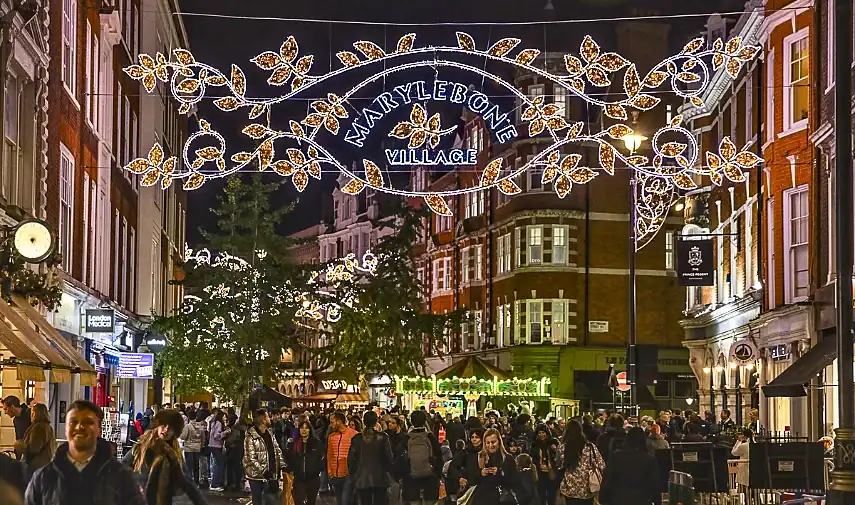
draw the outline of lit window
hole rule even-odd
[[[559,108],[559,115],[566,117],[568,116],[567,99],[567,90],[562,86],[558,85],[554,85],[553,89],[554,91],[554,102]]]
[[[478,245],[473,248],[474,250],[474,259],[473,280],[481,280],[482,276],[481,270],[482,270],[482,245]]]
[[[563,226],[554,226],[552,231],[553,235],[552,252],[552,264],[566,264],[567,260],[567,227]]]
[[[543,314],[541,301],[528,301],[527,315],[529,342],[533,344],[542,342],[542,320]]]
[[[531,264],[540,264],[542,261],[542,228],[538,226],[531,226],[527,228],[528,232],[528,262]]]
[[[469,260],[470,252],[469,248],[464,248],[461,252],[460,268],[461,278],[461,283],[469,283]]]
[[[665,269],[670,270],[674,270],[675,238],[675,233],[670,231],[665,234],[666,243],[665,246]]]
[[[785,129],[794,129],[806,124],[809,113],[810,89],[809,58],[809,40],[806,31],[797,33],[797,39],[785,41],[785,57],[786,61],[784,89],[789,91],[785,109]]]
[[[807,185],[784,192],[786,203],[784,221],[787,228],[784,234],[785,244],[785,270],[786,302],[790,303],[806,299],[808,295],[809,267],[808,234],[809,230],[808,215],[808,190]]]
[[[550,340],[555,344],[563,344],[567,342],[566,311],[566,302],[562,300],[553,300],[551,305],[552,313],[552,320]]]
[[[60,198],[59,226],[60,236],[60,248],[62,256],[62,267],[67,273],[71,273],[72,263],[74,202],[73,198],[74,184],[75,160],[72,154],[64,145],[60,145],[61,150],[60,177],[60,186],[59,190]]]
[[[76,35],[77,21],[77,0],[63,0],[62,15],[62,79],[64,84],[73,97],[76,97],[77,34]]]

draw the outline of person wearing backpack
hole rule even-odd
[[[407,444],[407,459],[409,463],[409,472],[403,477],[403,490],[402,495],[403,501],[411,505],[418,505],[423,502],[427,505],[432,504],[439,500],[440,475],[442,470],[441,449],[437,439],[427,428],[427,414],[423,411],[414,411],[411,416],[411,423],[413,427],[408,435]]]

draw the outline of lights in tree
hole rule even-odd
[[[188,50],[176,49],[169,60],[164,54],[139,55],[139,64],[126,67],[125,72],[151,92],[159,81],[168,82],[183,114],[207,96],[209,85],[225,91],[213,104],[224,111],[246,110],[251,120],[270,112],[274,107],[343,74],[373,66],[378,70],[341,94],[327,93],[326,98],[312,101],[309,113],[303,118],[289,119],[285,129],[254,122],[242,130],[258,144],[253,151],[236,153],[226,158],[226,140],[203,119],[185,144],[182,164],[174,157],[165,160],[161,146],[155,144],[146,158],[135,159],[124,168],[142,177],[142,184],[168,187],[175,179],[183,180],[183,189],[194,190],[210,179],[225,177],[248,168],[273,171],[291,180],[300,192],[328,166],[346,176],[342,191],[354,195],[368,188],[393,194],[423,198],[435,213],[451,215],[447,198],[495,187],[508,196],[522,192],[514,179],[527,170],[542,169],[544,183],[552,183],[557,196],[564,198],[575,184],[587,184],[601,173],[613,175],[617,169],[633,170],[637,184],[637,248],[644,247],[661,226],[678,191],[695,187],[698,177],[708,176],[714,184],[744,181],[743,171],[763,161],[748,151],[738,152],[731,142],[721,144],[718,152],[699,153],[692,133],[682,127],[679,115],[653,136],[652,157],[622,154],[615,144],[634,133],[625,122],[631,112],[651,110],[661,99],[651,93],[667,83],[669,90],[698,107],[714,72],[721,67],[733,78],[759,51],[759,46],[745,45],[741,39],[717,40],[707,49],[703,37],[693,39],[678,53],[663,60],[642,76],[634,64],[615,52],[605,52],[589,35],[583,38],[578,55],[568,54],[563,58],[567,74],[556,74],[534,65],[541,52],[534,49],[519,49],[521,39],[505,38],[482,50],[470,34],[457,32],[457,46],[415,47],[416,34],[403,35],[392,53],[368,40],[353,43],[355,50],[336,53],[343,67],[312,75],[313,55],[300,55],[297,40],[289,36],[277,51],[264,51],[250,61],[269,74],[267,82],[275,87],[290,84],[290,91],[270,98],[248,96],[246,76],[239,66],[232,64],[227,73],[196,60]],[[441,69],[449,67],[498,84],[518,99],[522,109],[521,119],[530,138],[543,136],[552,142],[521,167],[507,167],[502,157],[489,162],[475,187],[426,192],[394,187],[374,160],[365,158],[361,164],[364,170],[354,171],[331,154],[331,142],[341,140],[360,146],[376,122],[402,104],[412,105],[409,120],[397,123],[389,135],[407,142],[407,149],[428,149],[429,156],[390,156],[389,164],[403,164],[404,159],[463,165],[471,157],[433,155],[451,129],[443,130],[439,114],[428,115],[424,102],[448,100],[483,116],[501,144],[517,137],[516,124],[484,95],[458,83],[435,79],[432,86],[419,80],[378,95],[369,107],[357,106],[356,95],[368,85],[393,74],[423,68]],[[497,75],[485,70],[484,60],[503,63],[532,74],[603,110],[605,116],[617,122],[600,131],[584,133],[585,123],[566,121],[561,103],[546,103],[542,97],[531,98]],[[599,155],[594,166],[579,166],[580,160],[570,156],[556,159],[576,145],[598,145]],[[598,89],[621,82],[623,95],[587,91],[588,86]],[[657,142],[667,132],[669,141]]]

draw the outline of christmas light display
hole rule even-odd
[[[368,188],[393,194],[422,198],[438,214],[451,215],[447,198],[494,188],[509,196],[523,191],[514,179],[530,169],[542,170],[542,179],[563,199],[575,184],[586,184],[602,173],[613,175],[618,168],[632,171],[636,184],[636,249],[643,247],[658,231],[679,191],[696,188],[698,176],[706,176],[715,184],[744,181],[743,171],[763,161],[750,151],[740,151],[726,138],[717,152],[700,153],[693,134],[683,127],[679,115],[652,136],[652,157],[622,153],[618,143],[634,133],[625,122],[635,113],[652,109],[662,100],[651,92],[667,83],[671,91],[690,103],[702,108],[701,96],[720,67],[732,78],[759,53],[759,46],[744,44],[738,36],[706,47],[703,36],[692,40],[677,54],[664,59],[642,77],[634,64],[615,52],[604,52],[590,36],[583,38],[578,55],[566,54],[563,73],[552,73],[534,64],[540,51],[526,48],[512,55],[521,40],[507,37],[481,51],[469,34],[457,32],[457,46],[416,47],[414,32],[401,37],[392,53],[369,41],[354,42],[356,52],[342,51],[336,54],[343,67],[312,75],[313,55],[302,55],[295,37],[289,36],[277,51],[265,51],[250,60],[268,74],[269,85],[291,87],[286,93],[270,98],[247,96],[247,79],[239,66],[233,64],[228,73],[198,61],[185,49],[175,49],[170,58],[162,54],[139,56],[139,64],[126,67],[125,72],[151,92],[159,81],[167,82],[183,114],[206,97],[210,86],[224,91],[213,103],[223,111],[245,110],[253,122],[242,131],[257,142],[255,150],[236,152],[227,158],[225,138],[203,119],[184,145],[182,164],[176,157],[165,158],[163,149],[155,143],[147,157],[133,160],[124,168],[142,177],[141,185],[168,187],[178,178],[187,190],[197,189],[209,179],[225,177],[245,169],[270,170],[290,179],[298,191],[304,191],[311,178],[320,179],[324,164],[350,178],[341,190],[354,195]],[[475,158],[465,150],[438,151],[442,137],[454,130],[442,130],[438,113],[429,117],[425,104],[430,101],[457,103],[482,117],[500,145],[520,136],[516,127],[525,125],[527,136],[551,139],[551,143],[520,167],[509,167],[503,157],[488,162],[477,186],[432,192],[393,187],[380,166],[370,159],[362,159],[363,170],[352,169],[332,155],[329,140],[320,136],[342,137],[344,141],[360,148],[379,120],[400,107],[412,105],[410,120],[398,123],[388,135],[407,141],[407,150],[386,150],[388,165],[469,165]],[[566,120],[564,104],[546,103],[542,96],[530,97],[488,70],[482,60],[507,63],[554,85],[602,110],[614,123],[597,132],[583,131],[591,125]],[[271,108],[341,75],[370,67],[378,70],[340,95],[331,93],[310,103],[311,111],[301,120],[289,119],[287,128],[271,127]],[[450,67],[496,83],[508,91],[521,105],[520,125],[482,93],[462,84],[438,79],[439,69]],[[355,99],[362,89],[389,76],[420,68],[433,68],[438,77],[431,83],[416,81],[382,92],[367,107],[357,107]],[[598,163],[580,167],[582,156],[565,152],[582,145],[598,145]],[[588,88],[607,88],[615,81],[622,81],[623,93],[589,93]],[[474,57],[482,61],[478,66],[466,62]]]

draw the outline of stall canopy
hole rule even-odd
[[[267,386],[263,385],[255,389],[250,396],[250,404],[252,409],[263,408],[270,410],[277,410],[282,407],[291,407],[292,402],[291,398]]]
[[[490,364],[476,356],[468,356],[463,359],[436,373],[435,375],[437,379],[444,379],[456,377],[461,378],[473,378],[491,380],[495,377],[501,380],[507,380],[512,378],[512,374]]]
[[[336,405],[367,405],[369,402],[369,398],[367,393],[343,393],[338,395],[335,399]]]

